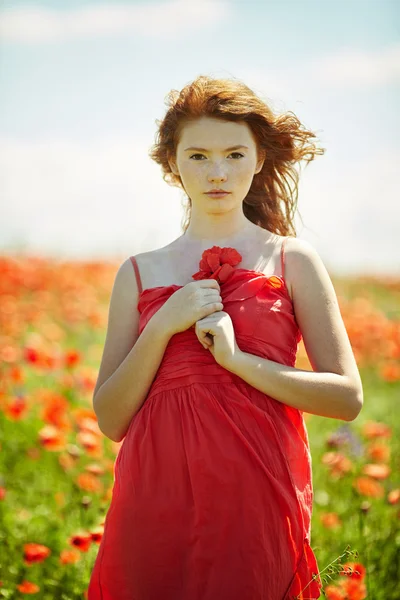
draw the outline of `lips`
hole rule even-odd
[[[208,192],[207,195],[211,197],[222,197],[229,194],[231,192]]]

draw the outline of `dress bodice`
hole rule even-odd
[[[243,351],[290,366],[294,366],[298,344],[302,337],[294,315],[293,305],[284,278],[277,276],[267,276],[257,271],[246,269],[235,269],[229,279],[221,285],[221,296],[224,310],[231,318],[238,346]],[[167,346],[153,386],[152,393],[160,384],[164,390],[166,385],[177,386],[184,384],[179,374],[185,379],[190,374],[190,381],[196,381],[196,373],[203,381],[206,374],[210,379],[210,383],[214,381],[239,382],[240,378],[218,365],[210,352],[204,348],[198,339],[193,327],[172,336]],[[148,322],[173,293],[184,286],[173,284],[168,286],[160,286],[143,290],[139,295],[138,308],[140,313],[139,336]]]

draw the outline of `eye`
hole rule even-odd
[[[230,154],[230,156],[237,155],[240,157],[244,157],[244,155],[238,152],[234,152]],[[196,156],[205,156],[202,154],[196,153],[198,154],[194,154],[189,157],[190,158],[192,158]]]

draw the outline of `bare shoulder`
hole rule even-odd
[[[180,254],[176,246],[175,241],[165,246],[136,254],[135,257],[138,267],[142,283],[143,289],[159,285],[167,285],[179,278],[181,269],[176,274],[176,270],[180,263]]]
[[[314,371],[334,373],[348,377],[362,404],[362,385],[355,359],[350,342],[341,313],[337,296],[329,274],[317,250],[307,241],[290,237],[285,244],[285,268],[286,278],[290,283],[295,317],[301,332],[308,357]]]
[[[114,372],[125,358],[138,338],[139,314],[137,307],[139,293],[133,268],[130,258],[127,258],[119,267],[115,276],[109,304],[108,320],[105,343],[97,380],[93,395],[93,399],[102,385]]]
[[[328,303],[338,304],[336,293],[332,282],[326,267],[318,252],[310,242],[294,237],[286,238],[284,251],[285,257],[285,276],[295,308],[300,308],[299,304],[307,301],[308,304],[324,299]]]
[[[169,257],[172,253],[174,248],[174,242],[173,242],[165,246],[136,254],[135,257],[137,261],[139,267],[150,268],[154,265],[159,265],[160,261],[164,260]]]
[[[159,249],[154,249],[149,251],[145,251],[134,255],[138,263],[143,264],[149,263],[156,260],[162,253],[163,248],[157,248]]]
[[[286,237],[284,252],[285,256],[285,272],[290,284],[294,296],[299,286],[306,284],[311,287],[310,293],[324,291],[329,294],[335,291],[326,266],[316,248],[309,242],[305,240],[293,237]]]

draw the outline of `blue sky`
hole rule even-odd
[[[15,249],[62,257],[118,257],[123,260],[126,256],[161,247],[180,235],[183,193],[163,183],[160,168],[147,157],[156,132],[156,119],[161,119],[166,109],[164,99],[171,89],[180,89],[200,74],[239,78],[267,101],[278,112],[292,110],[306,126],[316,132],[327,152],[301,171],[298,204],[302,220],[297,217],[298,235],[314,244],[330,271],[338,273],[400,273],[400,254],[397,240],[400,226],[400,201],[398,187],[400,147],[400,93],[400,3],[387,0],[296,1],[280,0],[178,0],[115,2],[107,3],[72,0],[30,2],[4,1],[0,5],[0,251],[11,252]]]

